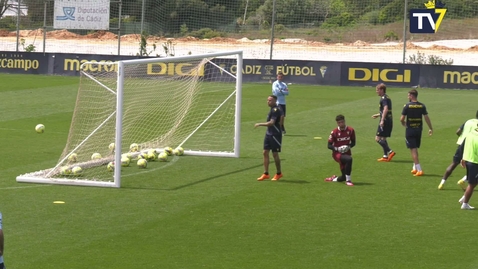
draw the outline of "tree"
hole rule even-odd
[[[7,10],[11,10],[18,7],[18,3],[15,2],[10,0],[0,0],[0,18],[3,17],[3,16]]]

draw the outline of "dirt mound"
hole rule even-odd
[[[14,32],[10,32],[6,30],[1,30],[0,28],[0,37],[16,36],[16,33]]]
[[[182,42],[195,41],[200,41],[200,39],[192,36],[186,36],[188,37],[183,37],[172,39],[174,38],[166,38],[166,41],[178,41]]]
[[[414,44],[410,41],[407,41],[406,44],[406,48],[409,49],[423,49],[423,47],[419,46],[418,46]],[[403,47],[403,43],[399,44],[398,44],[394,47],[402,49]]]
[[[370,46],[370,43],[365,42],[360,40],[358,40],[351,44],[352,46],[361,47]]]
[[[237,41],[236,39],[230,38],[219,37],[216,37],[212,38],[208,40],[209,42],[226,43],[236,43]]]
[[[478,51],[478,45],[476,45],[471,47],[465,50],[469,51]]]
[[[139,34],[129,34],[121,36],[121,40],[124,41],[139,41],[141,39],[141,35]],[[150,39],[149,37],[148,39]]]
[[[435,50],[441,50],[452,51],[457,50],[461,50],[463,49],[452,48],[444,46],[434,44],[434,45],[431,46],[426,49]]]
[[[110,32],[104,31],[97,31],[86,35],[86,38],[98,39],[105,40],[112,40],[117,39],[117,35],[114,34]]]
[[[43,36],[43,29],[38,29],[34,30],[20,30],[19,32],[19,36],[22,37],[28,37]],[[11,32],[14,33],[16,32]]]
[[[47,37],[58,39],[74,39],[79,38],[79,35],[68,31],[69,30],[57,30],[53,31],[47,32]]]

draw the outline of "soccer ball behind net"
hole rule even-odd
[[[115,171],[114,170],[114,162],[109,162],[107,166],[107,170],[111,172]]]

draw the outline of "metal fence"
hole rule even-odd
[[[437,32],[426,34],[410,33],[410,10],[432,10],[422,1],[405,0],[256,0],[216,1],[170,0],[101,0],[109,3],[108,30],[55,28],[55,5],[66,0],[24,0],[19,1],[8,1],[9,5],[0,20],[0,51],[60,52],[94,54],[159,56],[164,57],[242,49],[246,58],[252,59],[346,61],[370,62],[474,65],[478,59],[478,17],[478,4],[470,0],[456,0],[445,3],[446,13]],[[100,0],[82,0],[93,5]]]

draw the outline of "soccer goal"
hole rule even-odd
[[[185,155],[213,156],[218,157],[239,157],[242,74],[242,51],[232,51],[191,56],[127,60],[115,62],[87,62],[82,64],[78,95],[66,145],[60,156],[58,163],[51,168],[18,176],[16,182],[57,184],[108,187],[120,187],[122,173],[134,173],[139,169],[136,164],[136,159],[147,153],[158,154],[166,149],[170,155],[170,148],[183,150]],[[158,162],[153,165],[162,165]]]

